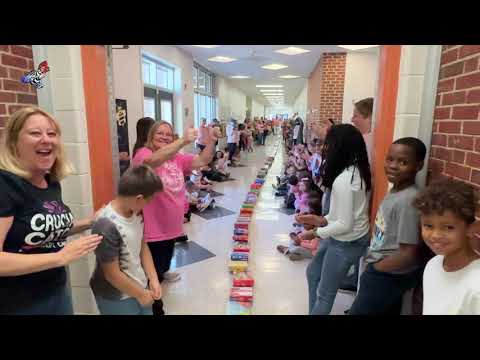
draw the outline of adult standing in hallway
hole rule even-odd
[[[361,132],[365,142],[367,149],[370,167],[372,167],[373,155],[373,139],[372,122],[372,118],[374,99],[370,97],[371,98],[366,98],[359,101],[354,104],[353,116],[351,120],[353,125]]]
[[[304,125],[303,120],[299,117],[297,112],[297,114],[294,122],[294,126],[293,135],[294,145],[303,144],[303,131]]]
[[[216,138],[208,136],[206,148],[199,154],[181,154],[177,152],[182,148],[196,140],[197,130],[190,128],[186,129],[183,137],[173,142],[173,127],[167,122],[161,121],[154,124],[150,131],[146,146],[138,151],[133,161],[135,165],[145,163],[153,168],[162,181],[165,191],[156,194],[151,202],[143,210],[145,227],[144,236],[149,246],[160,283],[164,280],[171,282],[179,280],[181,275],[169,271],[174,251],[174,245],[177,240],[182,238],[184,234],[183,228],[184,206],[185,186],[184,177],[190,174],[192,170],[198,169],[210,163],[213,157]]]
[[[72,301],[65,266],[95,250],[103,237],[95,235],[83,236],[71,242],[66,242],[67,237],[91,228],[94,217],[80,221],[74,221],[72,212],[63,202],[60,181],[73,171],[66,160],[62,142],[60,126],[53,117],[39,108],[27,107],[17,111],[9,118],[0,149],[0,314],[47,315],[73,315]]]
[[[208,141],[209,135],[210,137],[209,131],[209,127],[207,126],[207,122],[206,118],[201,118],[201,122],[200,126],[198,130],[198,137],[196,141],[196,145],[199,150],[200,148],[200,152],[204,150]]]
[[[227,144],[229,156],[228,158],[230,162],[231,165],[233,165],[233,157],[236,151],[237,147],[237,141],[238,133],[236,121],[237,120],[231,119],[228,124],[226,129],[227,139]]]

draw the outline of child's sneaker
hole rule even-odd
[[[302,255],[294,253],[288,253],[287,255],[290,260],[293,261],[298,261],[303,259]]]
[[[175,272],[169,272],[171,271],[164,273],[163,276],[164,281],[169,282],[175,282],[180,280],[181,279],[181,275],[179,273]]]
[[[285,255],[288,254],[288,247],[283,245],[278,245],[277,248],[277,250],[281,253]]]

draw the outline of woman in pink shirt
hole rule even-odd
[[[168,272],[173,255],[175,241],[184,235],[183,229],[185,186],[184,177],[190,174],[193,169],[197,169],[211,162],[214,152],[215,141],[213,137],[207,138],[206,150],[197,155],[191,154],[179,154],[178,151],[183,147],[193,142],[197,136],[197,130],[190,128],[186,130],[183,138],[173,142],[173,130],[171,125],[164,121],[159,121],[153,125],[149,133],[146,146],[138,150],[133,160],[133,164],[145,164],[150,165],[161,179],[165,190],[156,194],[151,202],[143,208],[144,224],[144,237],[149,246],[157,273],[160,281],[178,281],[180,277],[179,273]]]

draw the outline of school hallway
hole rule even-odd
[[[278,244],[288,244],[289,234],[292,230],[293,216],[279,212],[284,198],[274,196],[272,185],[282,170],[285,156],[281,137],[277,135],[267,137],[266,146],[257,146],[252,154],[243,152],[241,162],[245,167],[230,168],[231,176],[237,181],[215,183],[214,190],[225,195],[214,198],[218,206],[231,210],[234,214],[209,220],[193,215],[190,223],[184,225],[189,239],[188,244],[177,244],[172,269],[178,263],[182,264],[176,270],[183,276],[179,282],[163,285],[165,309],[168,315],[227,315],[230,288],[232,284],[232,276],[227,269],[232,249],[233,226],[250,185],[255,179],[267,156],[274,155],[278,147],[274,162],[267,176],[256,206],[250,227],[249,243],[250,247],[249,267],[255,281],[252,315],[306,315],[308,311],[307,283],[305,273],[309,260],[305,260],[293,262],[276,250]],[[353,299],[351,295],[339,293],[331,314],[343,314],[349,307]],[[196,261],[202,258],[206,260]]]

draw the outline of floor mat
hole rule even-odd
[[[177,268],[188,265],[208,259],[217,256],[211,252],[198,244],[192,241],[182,243],[178,243],[175,247],[175,253],[172,261],[171,268]]]
[[[235,214],[235,212],[225,208],[218,206],[217,206],[213,209],[208,209],[202,212],[200,212],[196,211],[192,213],[203,218],[204,219],[209,220],[218,218]]]
[[[217,197],[222,196],[225,194],[217,192],[213,190],[209,192],[211,197]],[[205,191],[200,191],[200,197],[202,197],[208,194],[207,193],[206,191]]]

